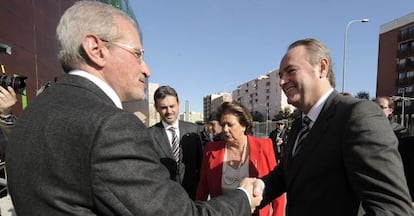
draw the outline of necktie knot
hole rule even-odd
[[[304,116],[302,122],[303,126],[305,126],[309,127],[311,122],[313,121],[307,116]]]

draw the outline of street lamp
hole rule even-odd
[[[342,93],[346,92],[345,91],[345,83],[346,65],[346,57],[347,39],[347,35],[349,27],[352,23],[357,22],[363,22],[361,23],[369,22],[369,19],[365,19],[367,18],[363,19],[352,20],[348,22],[345,29],[344,40],[344,47],[343,62],[343,66],[342,83]]]

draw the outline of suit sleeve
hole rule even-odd
[[[265,147],[263,148],[265,149],[264,154],[266,159],[268,170],[267,168],[266,173],[270,172],[271,170],[277,166],[277,164],[273,149],[273,146],[271,140],[266,140],[266,142],[264,142]],[[273,209],[272,216],[283,216],[284,214],[285,199],[285,195],[283,194],[272,200],[272,207]]]
[[[193,202],[179,184],[170,180],[168,170],[160,164],[159,159],[154,149],[154,145],[144,125],[131,114],[126,112],[110,114],[106,119],[102,120],[100,129],[94,137],[90,163],[91,175],[90,179],[83,179],[79,181],[90,181],[92,186],[91,195],[98,210],[98,214],[107,215],[190,215],[250,215],[249,201],[244,192],[238,190],[207,202]]]
[[[344,163],[350,183],[362,201],[362,205],[367,215],[413,215],[413,211],[410,200],[400,155],[398,151],[398,141],[382,111],[378,106],[370,101],[363,101],[355,104],[350,111],[349,119],[344,126],[344,141],[342,146],[344,154]]]

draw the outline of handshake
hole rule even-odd
[[[263,182],[256,178],[251,178],[247,177],[242,180],[239,185],[240,188],[244,189],[248,196],[249,196],[251,211],[253,213],[256,207],[259,206],[263,198],[263,192],[264,186]]]

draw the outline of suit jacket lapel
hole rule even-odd
[[[186,135],[188,133],[189,133],[187,129],[187,127],[185,127],[185,125],[180,121],[179,120],[179,124],[180,138],[180,143],[182,138],[182,137]]]
[[[155,126],[157,130],[157,132],[155,132],[156,136],[154,136],[157,146],[158,144],[160,148],[164,154],[168,157],[173,158],[172,150],[168,137],[164,128],[161,122],[158,122]]]

